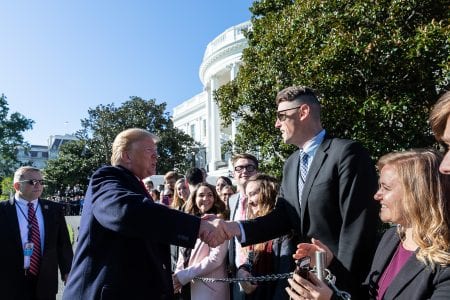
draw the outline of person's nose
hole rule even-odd
[[[276,128],[280,128],[281,127],[281,123],[278,118],[276,118],[275,127]]]
[[[439,170],[442,174],[450,175],[450,151],[448,151],[445,155],[440,165]]]
[[[374,196],[374,198],[376,201],[380,201],[382,200],[382,196],[380,190],[377,190],[377,191]]]

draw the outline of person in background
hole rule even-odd
[[[159,203],[160,201],[160,194],[161,194],[159,190],[157,189],[152,189],[150,193],[150,195],[154,201],[155,203]]]
[[[219,220],[203,220],[198,217],[181,212],[153,202],[141,180],[156,173],[158,137],[144,129],[132,128],[119,132],[112,145],[111,166],[104,166],[95,171],[91,178],[86,194],[84,207],[79,230],[79,239],[68,281],[63,294],[63,300],[108,299],[170,299],[174,298],[170,262],[170,243],[190,248],[195,245],[197,237],[214,247],[220,244],[228,236]]]
[[[223,187],[229,185],[227,186],[232,186],[232,182],[231,179],[225,176],[219,176],[216,181],[216,186],[215,184],[216,190],[216,191],[220,196],[220,192]]]
[[[181,178],[176,181],[175,186],[175,191],[172,203],[171,203],[170,207],[177,210],[184,211],[184,206],[188,199],[189,195],[189,190],[185,182],[185,178]],[[177,260],[178,262],[179,247],[175,245],[170,245],[172,273],[176,268]],[[178,299],[185,299],[182,297],[178,297]],[[180,296],[176,294],[175,297]]]
[[[219,195],[221,200],[224,202],[228,210],[230,210],[229,203],[229,198],[236,193],[232,185],[227,185],[223,187],[222,188]]]
[[[244,188],[245,184],[251,176],[257,174],[258,170],[258,161],[256,157],[248,153],[240,153],[233,156],[232,161],[234,179],[237,185],[237,193],[231,196],[228,201],[230,212],[230,220],[236,221],[247,220],[247,215],[248,203]],[[232,277],[236,277],[237,273],[238,267],[244,264],[247,258],[245,251],[242,250],[241,244],[234,239],[231,239],[229,245],[229,257],[228,259],[230,275]],[[246,295],[242,288],[238,283],[231,283],[232,296],[234,300],[244,300]]]
[[[168,188],[174,190],[175,188],[175,184],[178,179],[180,176],[174,171],[168,171],[164,176],[164,188],[166,189]]]
[[[143,179],[143,182],[148,192],[151,193],[151,192],[154,188],[154,185],[152,179],[151,181],[151,177],[146,177],[148,178]]]
[[[450,91],[446,91],[438,100],[434,106],[430,114],[429,121],[433,132],[437,141],[440,142],[445,150],[445,155],[441,163],[439,170],[444,174],[450,174],[450,152],[448,151],[450,147]]]
[[[202,170],[203,178],[203,182],[207,182],[208,173],[207,172],[205,168],[200,168],[201,172]]]
[[[45,182],[41,171],[35,167],[24,166],[17,169],[14,175],[13,182],[15,194],[9,201],[0,201],[0,255],[2,262],[0,269],[0,298],[4,300],[54,300],[58,291],[58,267],[61,274],[61,279],[66,283],[71,266],[73,254],[68,230],[61,205],[41,198]]]
[[[379,188],[374,197],[381,205],[379,217],[384,223],[395,224],[386,231],[378,247],[368,276],[363,286],[367,289],[365,299],[450,299],[450,177],[438,172],[439,165],[442,161],[442,155],[434,150],[417,149],[408,151],[390,153],[380,158],[377,165],[380,171]],[[296,275],[293,280],[289,280],[291,289],[285,289],[293,299],[331,299],[333,292],[326,284],[318,280],[316,276],[310,272],[309,281]],[[335,259],[332,251],[324,244],[316,240],[311,244],[300,244],[295,255],[296,259],[312,254],[317,250],[326,251],[327,263]]]
[[[184,178],[179,178],[175,184],[175,192],[171,206],[171,208],[179,210],[183,210],[182,208],[187,201],[190,193],[188,187]]]
[[[272,274],[280,274],[289,273],[295,266],[292,256],[296,249],[296,242],[293,237],[293,233],[262,243],[245,247],[243,249],[247,254],[247,259],[244,265],[239,266],[237,274],[239,278],[245,278],[253,276],[262,276]],[[248,179],[248,181],[244,184],[245,194],[248,200],[248,219],[253,219],[267,214],[274,209],[276,199],[279,189],[278,181],[274,177],[264,174],[256,174]],[[254,283],[245,281],[240,284],[246,294],[246,299],[265,299],[270,300],[289,299],[284,289],[287,285],[287,279],[280,279],[275,281],[267,281]]]
[[[190,193],[192,193],[195,188],[197,184],[204,182],[203,180],[204,178],[201,169],[197,168],[198,167],[195,167],[191,168],[186,171],[185,178],[186,182],[188,185]]]
[[[221,278],[225,278],[227,273],[226,268],[226,261],[228,240],[216,247],[210,247],[199,239],[197,239],[195,246],[192,250],[190,249],[180,248],[180,252],[176,270],[173,276],[173,284],[175,292],[180,292],[182,286],[190,284],[190,294],[192,300],[228,300],[230,295],[228,284],[220,282],[210,283],[197,280],[191,281],[196,277]],[[207,183],[203,182],[196,186],[194,190],[191,194],[185,208],[186,212],[200,217],[206,214],[215,214],[222,219],[226,217],[226,211],[224,203],[220,200],[215,190],[215,187]]]
[[[174,189],[170,188],[170,186],[167,186],[164,190],[161,204],[163,204],[170,207],[172,203],[174,195]]]

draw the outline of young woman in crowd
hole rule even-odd
[[[184,206],[188,199],[189,195],[189,189],[187,186],[184,178],[180,178],[175,182],[174,187],[174,194],[172,202],[170,205],[171,208],[178,210],[184,211]],[[178,259],[179,253],[179,247],[175,245],[170,245],[171,257],[171,268],[174,273]]]
[[[232,186],[232,182],[230,178],[223,176],[219,176],[216,181],[216,191],[219,196],[220,194],[221,189],[225,186]]]
[[[272,274],[288,273],[294,269],[294,261],[291,254],[295,252],[295,242],[292,235],[288,235],[262,243],[242,248],[247,254],[247,263],[239,267],[238,273],[238,277],[245,278],[251,276],[258,276]],[[277,180],[271,176],[263,174],[255,174],[244,185],[245,193],[248,200],[248,206],[247,219],[251,219],[266,215],[274,209],[279,187]],[[288,285],[286,279],[283,280],[258,282],[254,283],[250,282],[241,282],[241,286],[244,290],[246,294],[246,299],[288,299],[288,296],[283,289]]]
[[[183,210],[182,209],[184,205],[187,201],[189,196],[189,190],[188,186],[187,186],[184,178],[181,178],[176,181],[175,186],[175,192],[171,206],[171,208],[179,210]]]
[[[229,209],[229,199],[234,193],[235,195],[235,191],[232,185],[226,185],[221,188],[219,196],[220,198],[225,204],[227,208],[228,211]]]
[[[369,274],[363,286],[367,291],[367,299],[450,299],[450,201],[450,176],[439,173],[439,166],[443,155],[433,150],[417,150],[391,153],[381,157],[377,164],[380,173],[379,188],[374,197],[381,205],[380,218],[383,222],[396,225],[386,231],[377,249]],[[331,299],[333,293],[326,284],[320,281],[310,271],[308,280],[296,275],[289,282],[291,287],[286,289],[292,299]],[[335,256],[327,246],[314,239],[312,244],[299,244],[295,255],[296,259],[306,256],[314,257],[314,252],[319,249],[326,251],[327,265],[338,265]]]
[[[229,300],[229,288],[228,284],[219,282],[213,283],[197,281],[199,280],[191,281],[196,277],[204,277],[223,278],[227,276],[226,263],[228,241],[214,248],[210,248],[207,244],[198,239],[193,249],[180,248],[180,252],[178,260],[177,267],[173,276],[173,282],[175,293],[179,292],[184,285],[190,284],[191,293],[191,299],[200,300],[204,299],[225,300]],[[215,190],[215,187],[207,183],[199,183],[191,194],[185,208],[185,212],[193,215],[202,216],[206,214],[214,214],[222,218],[226,218],[226,210],[225,205],[219,198]]]

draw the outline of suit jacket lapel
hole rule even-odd
[[[50,237],[51,236],[49,232],[49,231],[51,227],[50,221],[51,223],[51,216],[50,214],[48,205],[43,204],[41,200],[39,198],[39,203],[43,217],[44,225],[44,241],[43,254],[45,254],[48,244],[47,246],[48,241],[48,237]]]
[[[375,270],[375,272],[371,272],[370,276],[370,281],[378,284],[380,278],[383,272],[389,263],[393,255],[397,248],[399,242],[399,238],[395,231],[391,236],[386,238],[385,242],[381,243],[378,247],[382,251],[377,252],[372,263],[372,270]],[[384,236],[383,239],[384,241]]]
[[[294,206],[298,215],[301,215],[300,198],[299,200],[298,189],[298,183],[300,171],[299,160],[300,160],[299,155],[299,150],[297,150],[294,154],[293,163],[295,167],[291,168],[292,172],[296,172],[295,173],[288,175],[286,179],[289,181],[287,185],[287,186],[291,186],[296,187],[295,197]]]
[[[312,186],[318,175],[321,168],[327,157],[327,152],[330,146],[331,140],[325,137],[323,141],[319,146],[314,156],[313,160],[309,169],[303,189],[302,193],[301,206],[301,219],[302,233],[303,231],[304,220],[306,208],[307,204],[308,206],[308,201]]]
[[[425,266],[421,262],[416,259],[415,252],[409,259],[408,259],[406,263],[395,277],[387,289],[384,298],[389,299],[396,299],[403,289],[405,289],[409,284],[418,274],[424,270]]]
[[[10,199],[8,204],[6,207],[6,218],[8,219],[7,224],[9,224],[10,230],[14,239],[18,253],[22,253],[23,251],[22,241],[21,238],[19,224],[17,216],[16,205],[15,207],[14,199]]]

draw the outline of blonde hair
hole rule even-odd
[[[122,159],[122,154],[127,151],[130,151],[134,143],[150,137],[155,143],[155,144],[159,142],[159,138],[155,135],[146,130],[139,128],[131,128],[123,131],[118,134],[114,140],[112,147],[111,165],[115,166],[120,164]]]
[[[244,187],[244,191],[250,182],[256,182],[259,186],[258,201],[259,211],[254,215],[250,208],[247,219],[251,219],[262,216],[266,215],[272,211],[275,207],[277,197],[279,189],[279,185],[276,178],[266,174],[259,173],[252,176],[245,182]],[[263,243],[260,243],[254,246],[254,249],[258,251],[264,251],[267,242]]]
[[[406,224],[412,228],[412,234],[414,242],[420,247],[416,255],[417,259],[434,269],[436,264],[444,266],[450,264],[450,235],[449,231],[450,221],[450,207],[449,203],[450,189],[450,177],[442,174],[438,171],[439,165],[442,159],[442,154],[433,149],[415,149],[407,151],[390,153],[380,158],[376,166],[381,170],[385,165],[392,166],[396,170],[403,189],[402,204]],[[405,238],[405,229],[400,226],[399,233],[402,240]]]
[[[176,187],[180,184],[181,184],[185,185],[186,183],[184,178],[181,178],[177,180],[175,184],[174,195],[173,200],[170,206],[171,208],[180,210],[185,203],[184,198],[183,200],[181,196],[178,192],[178,188]],[[187,186],[186,188],[188,188]]]
[[[430,124],[433,132],[436,138],[436,140],[441,141],[442,136],[444,133],[448,118],[450,115],[450,91],[447,91],[440,97],[436,103],[431,111],[429,119]]]

